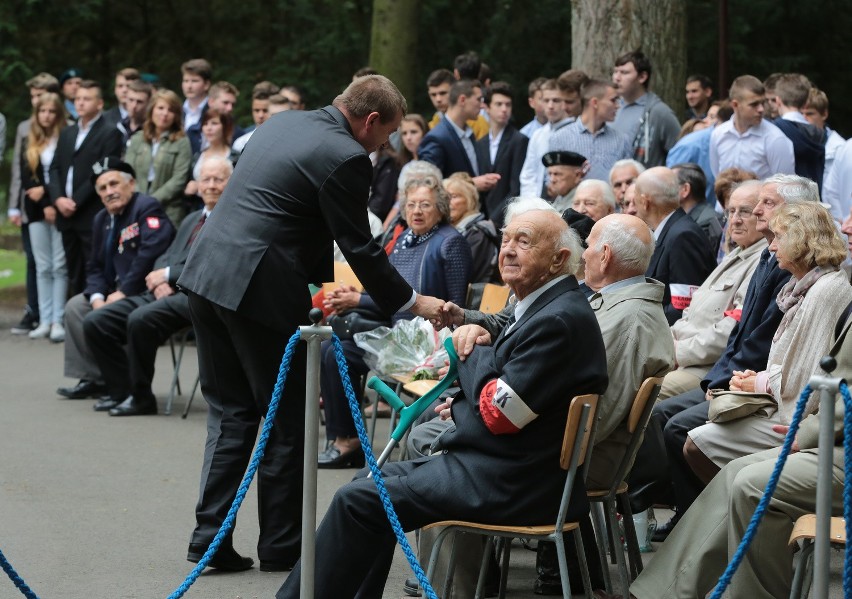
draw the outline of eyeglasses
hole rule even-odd
[[[729,209],[725,211],[729,219],[733,219],[738,215],[744,219],[751,217],[753,213],[753,209],[744,208],[740,209]]]
[[[420,210],[425,212],[431,210],[435,204],[428,202],[412,202],[405,204],[406,211],[413,211],[419,207]]]

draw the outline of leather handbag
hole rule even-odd
[[[777,409],[777,403],[771,394],[736,391],[722,390],[711,390],[711,397],[708,412],[708,421],[715,423],[723,423],[743,418],[752,415],[760,417],[770,417]]]

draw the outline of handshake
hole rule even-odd
[[[415,303],[411,308],[412,313],[429,320],[435,328],[439,330],[448,326],[460,327],[453,332],[453,343],[460,360],[464,361],[470,354],[476,345],[490,345],[492,340],[489,331],[478,325],[464,325],[464,309],[453,303],[429,296],[423,296],[418,294]]]

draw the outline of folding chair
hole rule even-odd
[[[813,580],[813,560],[814,546],[813,541],[816,535],[816,514],[807,514],[798,518],[793,529],[788,543],[791,547],[801,540],[802,544],[802,552],[795,572],[790,595],[790,599],[807,599]],[[845,519],[841,517],[832,517],[830,528],[830,542],[835,549],[844,549],[846,542]]]
[[[631,437],[623,457],[613,477],[611,486],[606,489],[587,489],[587,496],[592,504],[592,513],[598,538],[604,579],[607,593],[612,593],[612,585],[606,560],[606,548],[608,543],[611,558],[618,566],[621,579],[623,596],[629,597],[629,584],[642,570],[643,566],[631,510],[626,479],[638,451],[656,399],[663,381],[663,377],[653,377],[644,380],[635,397],[627,421],[627,427]],[[620,541],[616,510],[616,501],[618,503],[624,525],[630,569],[629,576],[622,546]]]
[[[578,522],[564,522],[578,468],[586,459],[590,445],[590,439],[598,401],[598,395],[583,395],[572,399],[569,409],[560,458],[560,466],[566,470],[566,479],[559,508],[554,524],[546,525],[514,526],[496,525],[454,520],[433,523],[423,528],[444,527],[437,537],[433,547],[427,573],[430,578],[434,572],[440,550],[446,538],[459,532],[488,536],[475,597],[482,597],[486,568],[494,537],[506,539],[503,548],[502,571],[499,598],[505,597],[511,544],[512,538],[550,540],[556,543],[564,599],[570,599],[571,595],[563,536],[567,532],[572,533],[580,565],[586,597],[590,599],[592,595],[591,584]],[[453,564],[455,557],[455,546],[454,542],[442,596],[447,597],[453,574]],[[519,494],[525,490],[519,489]]]

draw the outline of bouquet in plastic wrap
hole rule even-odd
[[[368,366],[373,370],[387,376],[394,375],[410,377],[414,380],[423,379],[437,379],[439,370],[448,358],[442,342],[452,335],[447,328],[437,332],[430,322],[420,317],[416,317],[412,320],[400,320],[391,328],[383,326],[369,331],[354,334],[353,339],[358,346],[365,351],[364,359]]]

